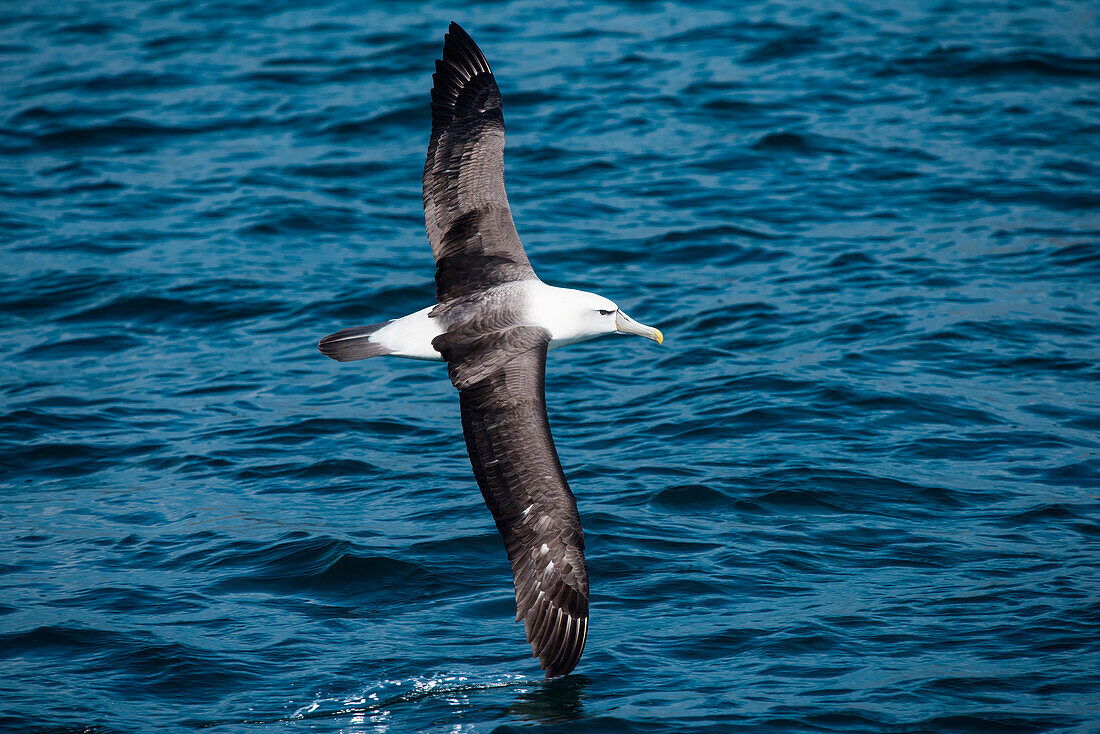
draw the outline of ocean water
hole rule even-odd
[[[0,5],[0,729],[18,732],[1098,732],[1100,719],[1100,7],[1090,2],[686,2],[492,2],[481,5],[313,0],[30,2]],[[429,80],[449,20],[461,22],[485,50],[502,88],[509,137],[505,163],[514,215],[537,272],[549,283],[598,291],[666,333],[666,344],[612,337],[552,353],[546,378],[551,424],[585,524],[593,597],[588,649],[573,676],[545,684],[514,617],[509,564],[464,455],[456,396],[441,365],[390,360],[338,365],[316,352],[317,339],[339,328],[398,316],[433,302],[432,260],[423,229],[419,179],[430,125]]]

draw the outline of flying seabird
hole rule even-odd
[[[451,22],[436,69],[431,97],[432,129],[423,176],[423,202],[428,237],[436,263],[436,304],[404,317],[381,323],[344,329],[320,340],[319,351],[340,362],[385,355],[446,362],[450,380],[459,392],[463,432],[474,475],[504,541],[513,571],[518,620],[524,619],[526,636],[548,679],[568,674],[577,664],[586,642],[589,608],[589,586],[580,516],[553,444],[545,404],[544,381],[547,350],[615,332],[640,335],[662,343],[662,332],[633,320],[609,300],[596,294],[546,285],[534,273],[515,229],[505,190],[503,165],[504,127],[500,92],[483,53],[459,24]]]

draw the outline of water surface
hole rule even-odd
[[[492,3],[473,9],[443,3],[114,1],[5,4],[0,11],[0,412],[0,727],[23,732],[505,731],[1094,732],[1100,720],[1100,168],[1100,19],[1089,2],[749,3],[739,8],[684,2]],[[589,646],[574,676],[545,685],[515,623],[509,565],[464,456],[456,397],[441,365],[380,360],[340,366],[315,351],[318,338],[341,327],[402,315],[432,302],[432,261],[423,230],[419,180],[430,124],[427,89],[448,21],[459,20],[485,49],[502,88],[509,137],[506,166],[514,215],[537,271],[549,283],[599,291],[668,335],[665,344],[610,338],[553,353],[547,375],[551,423],[584,520],[593,596]]]

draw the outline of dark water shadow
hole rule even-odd
[[[543,683],[527,691],[520,692],[508,710],[512,714],[522,718],[548,724],[553,724],[576,720],[584,717],[583,702],[585,689],[592,684],[592,680],[582,675],[570,675]]]

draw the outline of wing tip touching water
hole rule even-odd
[[[583,652],[587,638],[588,620],[587,612],[583,616],[575,617],[567,611],[549,604],[541,617],[533,615],[524,620],[527,636],[532,648],[532,657],[538,657],[547,679],[563,676],[571,672],[577,665]]]
[[[517,621],[523,618],[526,638],[531,645],[533,657],[538,657],[548,679],[566,675],[575,668],[584,650],[588,630],[589,608],[587,573],[583,556],[583,539],[579,535],[564,544],[561,538],[535,537],[534,542],[529,541],[508,547],[512,561],[516,592]],[[550,518],[544,515],[534,521],[536,528]],[[533,544],[541,544],[541,550],[534,550]]]

